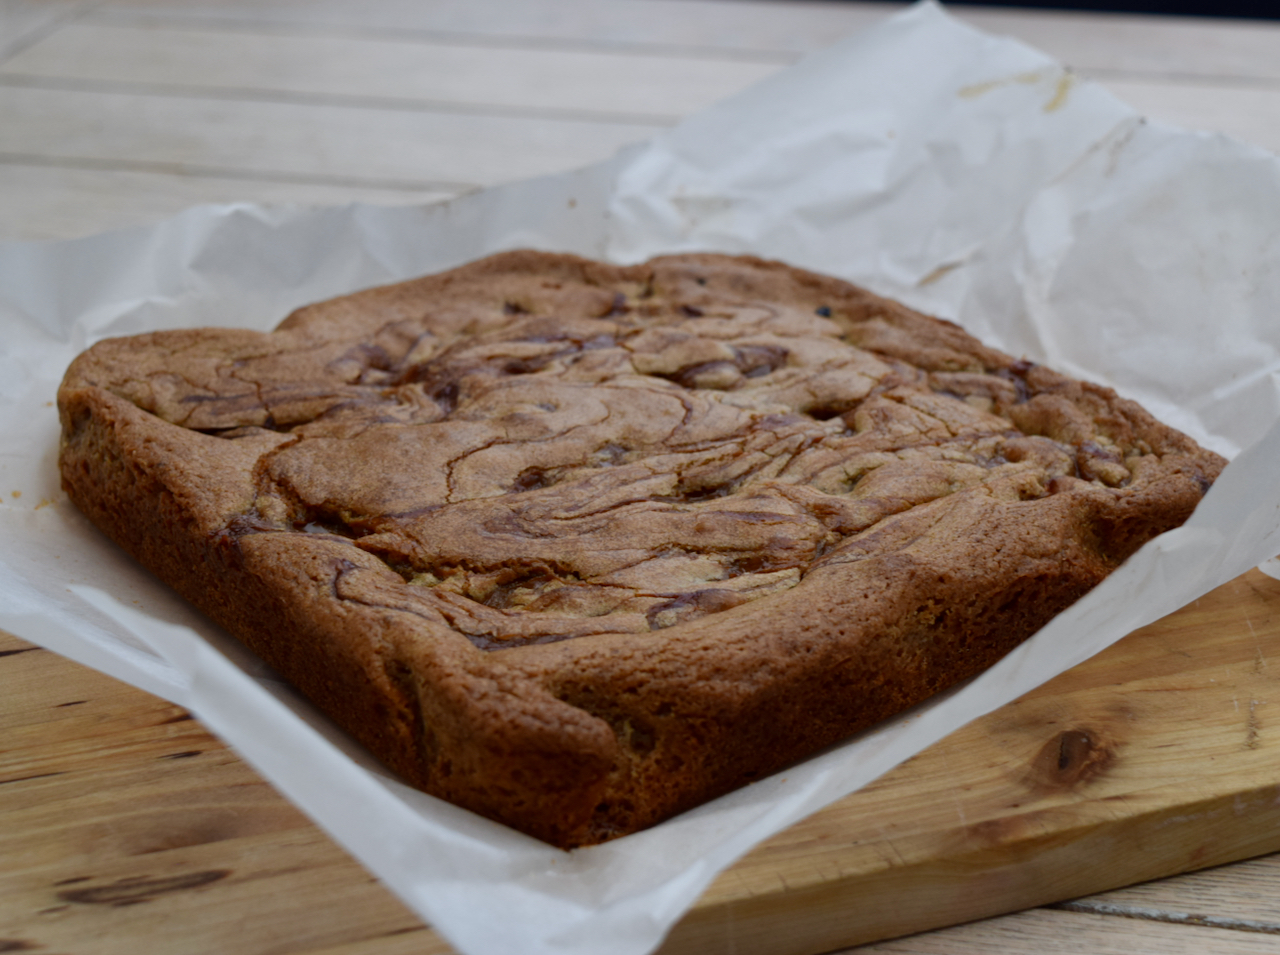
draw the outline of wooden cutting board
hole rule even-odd
[[[806,955],[1065,899],[1280,849],[1280,583],[1253,570],[1030,694],[961,730],[887,776],[765,843],[719,878],[670,936],[662,952]],[[301,953],[351,955],[449,952],[449,948],[181,709],[3,635],[0,646],[0,951],[72,951],[90,944],[95,953]]]

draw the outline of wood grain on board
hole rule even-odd
[[[672,933],[663,952],[810,955],[1090,894],[1280,849],[1280,583],[1254,570],[954,735],[869,786],[764,843],[719,878]],[[0,679],[8,691],[0,702],[0,859],[0,942],[19,941],[51,951],[72,951],[88,937],[100,953],[279,953],[448,952],[445,944],[183,710],[6,635],[0,646]],[[1155,946],[1180,937],[1177,918],[1153,916],[1187,902],[1166,882],[1018,918],[1016,932],[1051,952],[1057,924],[1086,927],[1117,915],[1149,921],[1138,934]],[[1206,889],[1201,875],[1194,918],[1180,924],[1221,934],[1242,952],[1262,951],[1260,937],[1280,928],[1280,904]],[[869,951],[978,951],[1009,927],[955,928],[949,942],[888,942]],[[1274,886],[1280,864],[1255,865],[1257,881]]]

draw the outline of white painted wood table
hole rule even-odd
[[[195,203],[251,200],[266,203],[427,203],[488,185],[588,164],[792,63],[797,57],[899,9],[889,4],[736,0],[0,0],[0,240],[64,238],[158,220]],[[956,8],[962,19],[1039,46],[1159,120],[1221,131],[1280,152],[1280,24]],[[885,953],[1165,952],[1280,953],[1280,857],[1270,857],[857,949]],[[238,852],[266,852],[242,820],[292,836],[269,846],[278,865],[289,865],[289,852],[323,855],[347,906],[359,906],[368,931],[349,923],[342,938],[308,938],[296,913],[324,909],[327,898],[291,899],[289,931],[255,928],[246,952],[394,953],[438,950],[416,920],[224,748],[212,762],[219,794],[207,840],[231,813]],[[37,685],[0,686],[0,732],[90,757],[96,733],[124,746],[135,713],[164,706],[50,655]],[[158,903],[130,908],[118,901],[110,938],[84,938],[76,951],[183,952],[191,926],[175,928]],[[6,934],[5,872],[64,850],[53,823],[45,835],[6,833],[1,827],[0,951],[21,951],[22,941]],[[82,845],[83,865],[111,868],[123,852],[104,821]],[[185,715],[171,707],[168,741],[213,755],[215,744]],[[74,720],[59,692],[81,685],[107,703],[65,735]],[[32,810],[15,788],[0,793],[0,821]],[[190,834],[128,852],[146,855],[189,847]],[[26,653],[28,644],[3,636],[0,655]],[[110,777],[84,800],[110,799]]]

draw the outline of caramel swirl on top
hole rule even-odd
[[[339,321],[309,321],[303,309],[270,336],[245,332],[229,350],[225,333],[216,352],[191,339],[113,390],[167,420],[227,441],[263,441],[256,474],[256,500],[229,530],[331,535],[381,559],[404,578],[406,607],[459,630],[485,649],[590,635],[663,629],[794,587],[816,566],[859,558],[861,541],[887,519],[914,508],[941,508],[956,494],[1029,502],[1084,483],[1119,494],[1153,452],[1119,420],[1083,412],[1078,383],[982,348],[902,348],[900,329],[913,313],[856,289],[802,288],[779,301],[721,276],[714,256],[621,269],[498,278],[455,295],[446,288],[428,308],[387,300],[355,344]]]

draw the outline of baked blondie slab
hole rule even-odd
[[[989,349],[960,329],[838,280],[745,256],[675,255],[628,267],[529,251],[500,254],[454,270],[305,307],[270,333],[222,329],[168,331],[100,342],[73,362],[60,391],[63,485],[74,502],[124,549],[250,647],[410,784],[567,849],[630,833],[786,766],[985,668],[1085,593],[1148,539],[1185,521],[1225,462],[1111,391]]]

